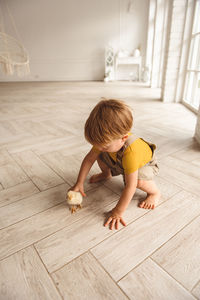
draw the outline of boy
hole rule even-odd
[[[78,191],[85,197],[83,185],[86,177],[93,164],[97,160],[101,173],[94,175],[90,178],[90,183],[98,182],[103,180],[107,180],[113,176],[121,174],[123,175],[125,187],[116,206],[112,211],[110,216],[104,225],[105,226],[109,225],[111,230],[114,228],[119,229],[119,222],[126,227],[126,224],[122,216],[133,196],[137,187],[147,193],[147,197],[139,206],[146,209],[154,209],[155,205],[158,201],[160,197],[160,193],[153,180],[154,175],[158,174],[158,166],[154,154],[156,146],[141,139],[130,133],[133,122],[132,114],[128,106],[122,101],[110,99],[112,100],[102,100],[95,106],[85,124],[85,139],[94,146],[85,157],[82,163],[76,183],[71,189],[74,191]]]

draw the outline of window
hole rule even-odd
[[[184,88],[183,102],[190,106],[192,108],[196,111],[197,111],[200,103],[200,16],[200,0],[197,0],[196,2],[194,19],[191,39],[190,46],[188,62],[186,73],[185,90]]]

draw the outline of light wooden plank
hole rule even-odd
[[[199,180],[200,180],[200,169],[199,167],[194,165],[190,162],[184,161],[179,158],[180,159],[170,156],[168,156],[161,159],[161,161],[162,163],[183,173],[192,177],[194,177]],[[192,180],[193,179],[189,180],[192,181]]]
[[[41,156],[41,159],[54,170],[58,174],[72,185],[75,184],[78,174],[80,168],[81,162],[80,156],[78,155],[75,157],[72,155],[65,157],[59,152],[55,151],[56,152],[46,153],[47,154]]]
[[[180,151],[178,151],[172,154],[172,156],[185,161],[190,162],[197,159],[200,159],[200,146],[194,139],[191,144],[187,147]]]
[[[38,155],[42,155],[50,152],[57,151],[64,149],[68,147],[68,144],[75,139],[78,139],[72,135],[71,135],[69,133],[67,137],[55,137],[54,139],[50,139],[48,143],[43,143],[36,145],[32,145],[32,150]]]
[[[68,225],[70,221],[72,223],[77,218],[71,219],[70,217],[70,213],[65,203],[62,203],[41,213],[35,215],[27,219],[1,230],[0,233],[1,243],[0,254],[0,258],[4,258],[24,248],[45,237]]]
[[[17,109],[16,105],[13,109],[13,106],[10,106],[10,111],[8,114],[4,115],[0,115],[2,121],[9,120],[9,121],[14,119],[17,120],[30,120],[32,118],[34,120],[42,116],[43,116],[44,119],[44,113],[42,113],[39,111],[34,112],[30,112],[30,109],[29,109],[21,103],[21,107],[18,107]],[[29,110],[28,112],[25,110]],[[29,101],[31,101],[30,99]]]
[[[24,123],[22,123],[25,130],[25,131],[30,133],[34,136],[45,135],[52,135],[53,137],[54,133],[51,132],[42,124],[41,123],[34,120],[28,119],[30,120],[25,120],[21,121]]]
[[[41,144],[48,143],[54,139],[55,137],[51,135],[47,135],[33,136],[26,134],[27,135],[16,136],[15,140],[11,141],[4,141],[3,146],[4,147],[10,152],[8,153],[16,153],[32,149],[32,147],[38,145],[36,144]]]
[[[198,198],[184,191],[177,194],[169,200],[165,202],[154,210],[140,218],[122,230],[92,249],[92,252],[114,279],[118,280],[128,273],[133,268],[151,254],[186,225],[200,213],[200,203]]]
[[[13,163],[14,160],[12,159],[8,152],[4,149],[5,150],[0,150],[0,166],[7,165],[5,164]]]
[[[150,259],[148,259],[137,267],[121,280],[118,284],[128,296],[132,300],[147,300],[145,299],[152,300],[175,300],[179,299],[184,300],[195,300],[195,298],[185,289]]]
[[[29,151],[24,151],[24,152],[13,154],[13,156],[16,160],[18,163],[24,170],[36,185],[42,191],[55,186],[64,182],[63,180],[36,156],[33,152]]]
[[[5,188],[9,188],[16,185],[30,180],[21,168],[14,162],[12,163],[6,164],[0,167],[0,181],[3,187]]]
[[[55,125],[58,129],[60,127],[62,132],[62,128],[68,129],[69,130],[70,128],[70,133],[74,135],[75,136],[79,136],[81,132],[82,134],[82,139],[84,138],[83,131],[84,126],[85,122],[88,117],[88,115],[89,114],[85,113],[85,107],[84,107],[82,112],[81,113],[81,108],[80,106],[78,112],[75,108],[71,109],[71,112],[67,115],[61,111],[57,114],[61,114],[62,117],[58,120],[56,120]],[[80,118],[80,114],[82,115],[81,120]],[[68,110],[69,110],[69,108],[65,108]],[[66,120],[67,118],[67,122]]]
[[[51,152],[41,156],[41,159],[52,169],[68,183],[72,186],[76,183],[77,178],[83,158],[88,153],[86,152],[79,154],[74,155],[64,156],[59,152]],[[87,191],[98,186],[98,184],[90,184],[88,180],[90,176],[91,176],[95,173],[99,173],[100,169],[98,168],[96,162],[89,174],[84,184],[85,191]]]
[[[200,281],[197,286],[193,289],[192,294],[198,299],[200,299]]]
[[[69,129],[69,126],[59,126],[59,122],[55,119],[54,120],[48,119],[50,120],[46,120],[41,123],[44,127],[44,129],[45,127],[48,132],[56,136],[67,136],[71,135],[71,133]]]
[[[156,132],[157,133],[151,131],[151,126],[150,128],[147,120],[146,124],[144,123],[139,123],[137,128],[137,125],[135,125],[133,131],[138,137],[142,137],[144,140],[149,141],[153,143],[157,143],[156,144],[158,150],[163,144],[167,144],[166,143],[167,138],[161,135]],[[156,151],[157,153],[157,150]]]
[[[101,267],[98,263],[90,253],[86,253],[80,257],[70,263],[66,266],[56,272],[52,274],[52,276],[63,298],[63,299],[78,300],[89,299],[102,300],[117,299],[119,300],[127,298],[116,284],[112,280],[109,276]],[[78,282],[78,287],[76,286]]]
[[[23,121],[22,123],[17,120],[12,119],[10,120],[9,121],[10,129],[13,134],[14,135],[23,134],[24,132],[24,135],[27,131],[24,129],[23,125]]]
[[[18,128],[17,124],[12,125],[14,124],[11,123],[15,123],[10,120],[2,121],[2,119],[0,119],[0,136],[3,137],[3,136],[8,138],[8,137],[10,138],[15,136],[18,135],[25,133],[25,131],[19,130],[18,130],[17,126]]]
[[[5,121],[0,122],[0,128],[4,127],[2,128],[4,129],[6,133],[7,132],[6,136],[15,136],[21,134],[25,134],[26,132],[27,131],[23,129],[25,128],[22,128],[16,120],[9,120],[8,122],[8,119],[5,123]],[[0,130],[1,133],[1,129]]]
[[[186,174],[184,171],[185,170],[179,171],[172,167],[167,165],[167,164],[160,163],[159,165],[160,169],[159,176],[164,179],[165,179],[169,182],[174,183],[183,189],[189,192],[191,192],[197,195],[197,197],[200,193],[200,188],[199,179],[196,178]]]
[[[73,224],[78,222],[81,218],[81,230],[83,227],[83,222],[86,223],[89,216],[93,214],[96,216],[97,212],[95,212],[106,208],[104,204],[110,202],[110,197],[116,199],[113,196],[111,191],[105,188],[103,193],[102,188],[88,193],[88,197],[83,201],[83,208],[75,214],[71,214],[71,213],[67,204],[66,201],[51,208],[43,212],[39,213],[20,222],[3,229],[0,232],[1,247],[0,248],[0,259],[12,254],[19,250],[20,250],[66,227],[70,226],[74,227]],[[104,217],[100,214],[101,225],[103,226]],[[98,199],[101,199],[100,195],[102,195],[103,201],[98,201]],[[107,195],[104,200],[104,195]],[[63,192],[63,198],[64,196],[64,190]]]
[[[157,262],[171,275],[179,282],[189,290],[192,290],[195,285],[197,284],[200,279],[200,253],[199,249],[200,241],[200,217],[199,217],[186,227],[162,247],[151,256]],[[193,205],[193,203],[190,204]]]
[[[45,269],[42,263],[33,247],[29,247],[9,257],[4,260],[0,261],[0,279],[1,285],[0,294],[0,298],[6,300],[14,300],[18,299],[23,300],[31,299],[46,300],[53,299],[57,300],[62,299],[57,290],[51,279]]]
[[[54,272],[73,259],[82,254],[106,238],[114,233],[108,230],[102,225],[104,221],[101,213],[88,215],[85,219],[77,222],[72,225],[67,227],[35,244],[36,248],[39,253],[49,272]]]
[[[76,142],[70,145],[68,143],[67,147],[60,150],[59,151],[60,154],[64,156],[70,156],[73,152],[73,155],[83,153],[88,153],[90,151],[91,147],[92,146],[88,143],[85,142],[87,141],[82,141],[81,136],[80,139],[77,139]]]
[[[69,185],[63,184],[65,185],[60,185],[56,187],[24,199],[10,204],[0,208],[0,213],[1,217],[0,222],[0,229],[4,228],[17,222],[21,221],[26,218],[30,217],[37,213],[39,213],[48,209],[56,205],[65,201],[66,195],[67,190],[69,189]]]
[[[23,133],[21,134],[11,136],[5,135],[2,138],[1,136],[0,144],[0,148],[5,150],[5,149],[9,150],[12,149],[13,145],[12,147],[13,144],[15,148],[18,143],[22,144],[26,143],[24,142],[31,139],[32,141],[33,139],[31,135],[32,134],[27,133]]]
[[[27,181],[27,182],[19,184],[13,187],[8,188],[0,192],[0,207],[7,205],[16,201],[19,200],[23,199],[39,192],[39,191],[35,185],[30,181]]]
[[[10,135],[9,134],[7,130],[6,130],[4,126],[4,122],[0,121],[0,135],[1,137],[6,136]],[[2,109],[1,112],[2,114]]]
[[[196,166],[200,167],[200,159],[194,159],[196,160],[192,160],[192,164],[196,165]]]
[[[190,136],[186,139],[185,137],[177,139],[178,138],[172,138],[170,134],[170,136],[167,140],[166,138],[166,143],[164,143],[158,148],[156,154],[157,152],[157,157],[160,159],[166,156],[171,155],[175,152],[184,148],[191,144],[191,139],[189,138]],[[179,137],[182,136],[183,132],[179,133]]]

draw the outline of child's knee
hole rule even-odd
[[[143,187],[144,183],[144,180],[138,179],[137,184],[137,188],[139,188],[139,189]]]

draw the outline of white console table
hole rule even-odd
[[[115,74],[116,74],[118,66],[121,65],[137,65],[138,69],[138,78],[140,82],[141,78],[141,72],[142,58],[141,56],[137,57],[131,56],[127,57],[116,57],[115,60]]]

